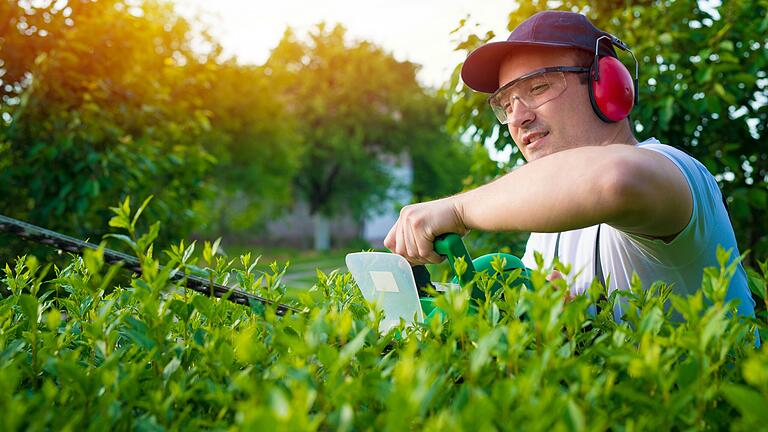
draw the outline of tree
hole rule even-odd
[[[154,194],[155,200],[148,210],[152,218],[163,220],[167,236],[184,235],[198,220],[193,207],[205,197],[205,177],[214,159],[197,141],[211,127],[198,90],[213,78],[209,65],[212,59],[192,52],[189,25],[166,4],[148,2],[138,6],[133,2],[101,1],[74,4],[80,6],[77,17],[72,10],[54,11],[55,5],[25,13],[34,16],[52,13],[72,16],[63,24],[43,34],[41,29],[23,37],[52,39],[44,44],[30,43],[45,48],[35,54],[27,72],[14,74],[23,77],[18,99],[6,97],[3,110],[11,115],[3,129],[4,166],[0,173],[0,195],[4,211],[14,216],[80,236],[94,237],[106,231],[109,207],[128,194],[138,199]],[[16,32],[26,32],[20,17],[14,25],[6,27],[9,40],[20,39]],[[2,59],[15,56],[3,45]]]
[[[768,47],[768,3],[762,0],[724,2],[718,7],[700,7],[697,2],[677,1],[599,1],[557,1],[557,9],[583,12],[599,27],[619,37],[632,48],[640,63],[639,107],[632,112],[632,120],[640,138],[654,136],[664,142],[687,151],[703,162],[716,177],[728,199],[739,244],[753,252],[746,260],[768,256],[768,219],[764,216],[768,202],[768,149],[765,145],[768,108],[766,101]],[[496,122],[482,95],[475,93],[461,84],[458,75],[460,64],[453,74],[449,125],[454,132],[471,134],[479,143],[490,139],[498,149],[512,142],[507,129]],[[509,13],[509,30],[537,11],[548,9],[550,2],[532,0],[523,2]],[[456,48],[468,52],[495,36],[489,32],[479,36],[470,31]],[[522,162],[522,155],[515,149],[506,170]],[[490,179],[477,178],[477,185]],[[632,64],[628,55],[624,64]]]
[[[420,127],[413,127],[411,131],[414,141],[425,145],[414,146],[409,149],[413,170],[413,181],[411,187],[414,203],[443,197],[461,191],[465,184],[472,164],[472,148],[464,143],[455,136],[449,133],[445,126],[447,103],[445,96],[442,91],[434,95],[427,92],[420,103],[420,108],[412,113],[412,123],[417,123]]]
[[[412,154],[444,144],[435,141],[448,138],[440,128],[442,120],[435,102],[416,82],[416,66],[408,62],[400,62],[377,46],[365,41],[347,42],[344,28],[338,25],[330,29],[320,23],[304,42],[289,29],[272,53],[264,69],[281,89],[290,111],[299,121],[299,129],[306,148],[295,181],[296,190],[301,199],[307,202],[318,227],[324,219],[344,211],[358,218],[378,208],[385,201],[392,182],[382,158]],[[321,232],[316,232],[316,239],[323,236]]]
[[[1,2],[0,11],[9,20],[0,25],[0,64],[3,70],[0,140],[0,204],[4,213],[74,235],[95,238],[108,230],[109,208],[129,195],[137,199],[155,195],[147,211],[151,219],[163,221],[163,240],[187,235],[191,232],[225,232],[253,227],[291,199],[291,179],[301,153],[294,123],[261,69],[221,60],[221,47],[204,32],[192,32],[190,23],[177,15],[170,3],[153,1],[83,0],[67,2]]]
[[[261,67],[237,65],[233,60],[216,66],[216,79],[212,81],[204,99],[206,108],[210,115],[211,130],[202,138],[203,145],[216,156],[218,162],[212,176],[217,185],[217,195],[207,203],[207,211],[210,224],[208,230],[221,236],[252,230],[290,204],[292,197],[292,180],[298,168],[299,160],[303,153],[302,141],[297,129],[298,120],[288,113],[269,77]]]

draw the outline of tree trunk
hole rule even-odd
[[[325,251],[330,249],[330,220],[320,213],[313,214],[314,230],[314,249],[320,251]]]

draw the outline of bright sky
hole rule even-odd
[[[460,19],[470,16],[469,24],[478,25],[474,29],[483,33],[489,30],[504,40],[508,35],[506,28],[508,15],[515,2],[498,0],[278,0],[175,0],[179,12],[186,16],[198,16],[209,25],[214,35],[224,47],[225,53],[236,56],[241,63],[262,64],[268,57],[271,49],[275,47],[287,26],[292,27],[300,35],[310,30],[320,21],[343,24],[352,38],[368,40],[393,53],[397,59],[410,61],[423,65],[418,77],[425,85],[438,86],[449,79],[452,69],[465,58],[462,52],[453,52],[456,36],[448,34],[458,25]]]

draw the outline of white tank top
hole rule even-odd
[[[629,289],[633,274],[637,273],[645,290],[657,279],[672,284],[672,293],[683,296],[694,293],[701,287],[703,267],[719,267],[716,254],[718,244],[731,251],[730,261],[740,256],[732,226],[715,179],[700,162],[681,151],[651,138],[637,145],[637,147],[659,152],[674,162],[684,175],[692,192],[693,200],[693,211],[689,224],[669,243],[656,239],[651,239],[620,231],[606,224],[601,225],[599,249],[601,267],[608,285],[608,293],[618,289],[625,290]],[[591,284],[595,275],[595,253],[597,225],[561,233],[558,248],[560,262],[572,265],[571,273],[566,277],[573,295],[584,293]],[[536,268],[533,251],[540,251],[547,266],[552,264],[558,233],[531,233],[522,262],[530,268]],[[736,299],[740,301],[738,308],[739,314],[753,316],[755,303],[748,288],[746,274],[743,267],[739,264],[728,291],[727,300]],[[617,302],[614,311],[614,316],[618,321],[622,314],[621,302]],[[678,313],[673,318],[682,319]]]

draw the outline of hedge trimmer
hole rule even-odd
[[[440,234],[434,241],[434,249],[437,254],[446,257],[454,275],[452,283],[445,284],[431,281],[429,272],[424,265],[411,266],[405,258],[397,254],[377,252],[362,252],[347,254],[345,263],[367,301],[379,303],[384,312],[384,319],[380,324],[380,330],[385,331],[399,324],[401,319],[408,323],[428,321],[433,317],[441,315],[442,311],[434,305],[434,299],[427,288],[431,288],[437,291],[446,291],[463,287],[473,281],[476,272],[486,272],[500,276],[491,287],[491,293],[495,292],[501,288],[500,278],[516,269],[520,269],[520,275],[512,282],[511,286],[524,284],[530,288],[529,271],[518,257],[505,253],[493,253],[484,255],[473,260],[470,256],[460,236],[454,233]],[[481,303],[486,294],[475,285],[471,291],[471,299]],[[499,260],[499,265],[494,269],[493,260]],[[470,313],[474,308],[474,304],[470,304]]]
[[[381,323],[384,329],[395,325],[401,318],[409,322],[426,320],[442,312],[433,306],[433,298],[429,296],[427,287],[442,291],[467,284],[473,279],[475,272],[486,271],[493,273],[492,262],[497,257],[503,259],[503,272],[519,269],[524,271],[516,283],[527,283],[528,271],[520,260],[513,255],[500,253],[488,254],[472,260],[460,236],[456,234],[443,234],[435,239],[435,252],[446,257],[454,274],[462,277],[454,277],[452,284],[442,284],[430,281],[430,275],[425,266],[412,267],[401,255],[378,252],[360,252],[347,255],[346,263],[366,300],[380,302],[385,312],[385,321]],[[170,279],[182,282],[188,288],[199,293],[225,299],[238,304],[247,305],[254,301],[274,306],[277,314],[282,316],[288,311],[302,313],[306,311],[276,302],[240,289],[219,284],[197,275],[177,271]],[[24,239],[53,247],[63,251],[79,254],[88,249],[97,250],[100,246],[8,217],[0,215],[0,232],[8,232]],[[110,264],[118,264],[130,271],[140,274],[142,270],[139,262],[135,257],[104,247],[103,252],[104,261]],[[470,295],[478,301],[484,294],[475,286]],[[463,271],[456,271],[462,260]]]
[[[16,235],[21,238],[56,248],[63,251],[79,254],[88,249],[97,250],[100,246],[5,216],[0,215],[0,232],[6,232]],[[200,276],[178,272],[171,277],[175,281],[183,281],[186,287],[199,293],[226,299],[237,304],[248,305],[254,301],[267,305],[273,305],[277,314],[283,316],[287,311],[302,313],[300,309],[273,301],[237,288],[220,285]],[[119,264],[128,270],[140,274],[142,270],[138,260],[126,254],[104,247],[103,252],[104,261],[111,264]]]

